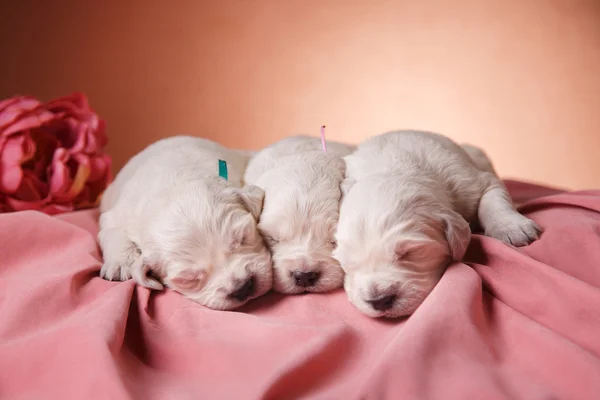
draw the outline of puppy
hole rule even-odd
[[[341,156],[350,154],[355,148],[341,143],[327,142],[327,154],[322,151],[320,139],[306,136],[294,136],[282,140],[264,149],[251,159],[245,174],[246,182],[262,188],[265,192],[264,204],[258,227],[272,253],[274,271],[273,284],[274,290],[281,293],[292,294],[306,292],[325,292],[341,287],[343,282],[343,271],[331,254],[334,247],[334,233],[338,218],[341,193],[340,185],[344,178],[345,166]]]
[[[257,219],[260,214],[264,197],[264,191],[254,186],[242,186],[242,179],[248,156],[202,138],[179,136],[158,141],[148,147],[129,161],[106,191],[101,202],[99,241],[105,258],[100,274],[106,280],[126,280],[132,278],[139,284],[152,289],[161,290],[164,285],[209,308],[226,310],[235,308],[268,291],[272,285],[272,268],[270,254],[257,230]],[[228,181],[218,176],[218,159],[228,162]]]
[[[416,131],[395,131],[371,138],[358,146],[357,151],[345,158],[347,169],[343,186],[344,193],[336,236],[338,246],[333,253],[345,272],[345,286],[350,302],[367,315],[373,317],[400,317],[412,314],[436,285],[449,261],[462,259],[470,240],[469,222],[479,223],[487,235],[516,246],[523,246],[536,239],[541,231],[536,224],[516,211],[505,187],[498,177],[485,153],[471,145],[462,148],[446,137],[432,133]]]

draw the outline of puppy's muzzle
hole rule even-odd
[[[244,282],[239,288],[234,291],[230,293],[228,297],[237,301],[242,302],[246,300],[250,297],[253,296],[256,290],[256,284],[254,276],[252,276]]]
[[[294,279],[296,286],[303,287],[311,287],[315,285],[320,277],[321,273],[314,271],[307,272],[299,271],[293,271],[292,275]]]
[[[379,311],[386,311],[392,308],[396,300],[396,295],[386,295],[388,296],[381,297],[377,299],[366,300],[366,301],[374,310]]]

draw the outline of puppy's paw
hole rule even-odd
[[[124,281],[128,280],[132,278],[130,268],[123,266],[123,264],[116,262],[105,262],[101,268],[100,275],[103,279],[111,281]]]
[[[485,230],[485,235],[498,239],[505,243],[518,247],[527,245],[536,240],[537,240],[542,232],[542,230],[535,222],[516,212],[508,216],[501,218],[492,226]]]

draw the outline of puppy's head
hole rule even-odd
[[[415,192],[403,198],[393,198],[397,195],[376,185],[363,185],[359,182],[347,193],[340,212],[340,219],[336,235],[338,246],[333,254],[346,272],[344,286],[350,301],[363,313],[372,317],[399,317],[411,315],[434,288],[449,262],[463,257],[470,239],[469,225],[459,214],[442,206],[439,202],[425,194]]]
[[[307,153],[287,158],[276,167],[262,176],[259,181],[265,192],[264,206],[260,218],[259,229],[272,253],[274,273],[273,280],[274,291],[289,294],[308,292],[325,292],[341,287],[343,283],[343,272],[339,264],[331,255],[335,246],[334,235],[339,213],[339,205],[341,194],[340,186],[345,172],[345,163],[338,157],[320,152]]]
[[[224,310],[237,308],[251,299],[267,292],[272,287],[272,268],[270,255],[257,229],[257,220],[262,207],[265,192],[254,186],[236,188],[221,180],[210,181],[170,194],[169,204],[152,225],[146,241],[149,245],[142,257],[149,270],[138,274],[137,281],[152,288],[152,280],[156,279],[187,297],[210,308]]]

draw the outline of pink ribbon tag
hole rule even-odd
[[[321,126],[321,136],[322,148],[325,154],[327,152],[327,148],[325,138],[325,125]]]

